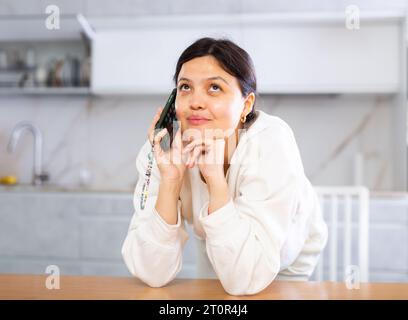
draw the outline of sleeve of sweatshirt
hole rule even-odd
[[[266,129],[260,136],[255,136],[257,143],[248,143],[249,147],[242,153],[249,161],[242,161],[240,171],[238,196],[230,201],[224,206],[208,215],[208,201],[201,209],[199,217],[206,234],[206,250],[210,261],[226,292],[233,295],[243,295],[256,294],[268,286],[275,278],[279,272],[281,263],[280,253],[289,233],[292,220],[296,214],[299,201],[299,186],[304,173],[297,145],[291,129],[285,123],[275,127]],[[306,238],[306,234],[299,234],[292,250],[299,252]]]
[[[138,173],[138,179],[133,198],[134,212],[121,252],[125,263],[131,274],[138,278],[151,287],[160,287],[165,285],[175,278],[182,266],[182,253],[184,245],[188,238],[188,234],[184,227],[184,220],[181,215],[181,203],[179,199],[178,203],[178,217],[176,225],[171,225],[165,222],[155,209],[155,204],[157,199],[160,181],[160,173],[155,161],[152,169],[147,200],[143,211],[140,207],[140,197],[145,178],[145,174],[148,164],[148,156],[151,146],[147,140],[138,155],[136,161],[136,165]]]

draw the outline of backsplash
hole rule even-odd
[[[50,174],[50,183],[74,188],[82,185],[94,190],[120,191],[131,192],[137,181],[137,174],[135,164],[137,153],[147,138],[147,130],[156,109],[165,102],[166,96],[103,97],[79,96],[9,96],[5,96],[0,99],[0,176],[9,175],[16,175],[21,183],[31,183],[33,168],[33,137],[26,133],[21,138],[14,154],[8,154],[6,148],[12,129],[16,123],[22,120],[29,120],[43,132],[43,169]],[[282,118],[292,127],[301,153],[306,173],[314,185],[349,185],[359,179],[372,190],[393,190],[393,160],[392,153],[393,132],[392,127],[392,98],[385,96],[363,95],[313,96],[261,96],[257,103],[257,108]],[[357,180],[355,171],[358,158],[363,165]]]

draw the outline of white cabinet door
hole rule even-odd
[[[182,28],[175,27],[170,29],[152,28],[137,30],[122,30],[108,31],[97,33],[92,45],[92,91],[96,94],[168,94],[175,85],[172,78],[174,74],[177,61],[182,52],[197,39],[206,36],[226,36],[241,44],[241,31],[235,28],[220,30],[208,27]]]
[[[359,30],[347,30],[343,24],[301,24],[295,25],[245,26],[244,33],[244,47],[253,58],[257,74],[257,79],[260,92],[269,93],[335,93],[372,92],[379,93],[398,92],[400,83],[401,38],[399,25],[395,22],[390,23],[380,22],[362,24]]]
[[[399,18],[387,19],[378,18],[361,21],[360,29],[352,30],[347,29],[342,20],[306,21],[301,22],[292,18],[287,20],[271,19],[257,21],[256,17],[228,19],[214,18],[206,20],[201,17],[195,21],[190,17],[188,21],[173,21],[164,25],[158,23],[140,24],[136,27],[107,29],[97,32],[92,42],[92,91],[97,94],[168,94],[174,86],[172,79],[178,58],[184,49],[201,37],[207,36],[219,38],[226,37],[234,41],[245,49],[252,57],[256,70],[259,93],[393,93],[401,91],[403,39],[403,20]]]

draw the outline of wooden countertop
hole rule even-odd
[[[258,294],[247,296],[232,296],[226,293],[218,280],[200,280],[176,279],[163,288],[151,288],[135,278],[129,277],[81,276],[60,276],[60,289],[49,290],[45,286],[47,275],[0,274],[0,300],[15,299],[95,299],[149,299],[153,300],[160,299],[188,300],[193,299],[229,300],[240,299],[408,299],[408,283],[371,283],[361,284],[359,289],[349,290],[343,282],[299,282],[277,281]]]

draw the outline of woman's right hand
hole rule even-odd
[[[185,157],[182,153],[182,147],[183,149],[181,134],[181,129],[179,126],[172,143],[171,148],[165,151],[161,148],[160,142],[167,133],[167,129],[163,129],[159,132],[155,132],[155,126],[159,119],[163,108],[160,107],[154,117],[148,131],[148,137],[151,144],[154,144],[154,156],[161,175],[161,179],[167,182],[175,183],[181,186],[186,168]]]

